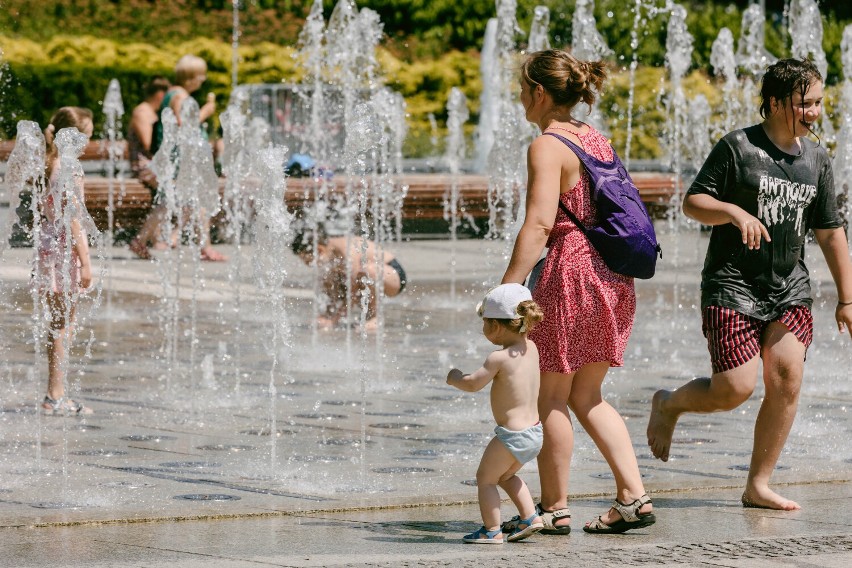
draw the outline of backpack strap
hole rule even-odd
[[[544,134],[552,136],[558,139],[567,145],[577,156],[583,164],[587,171],[591,169],[587,160],[589,156],[581,147],[564,137],[555,133],[549,132],[545,132]],[[559,206],[574,224],[585,234],[587,233],[587,229],[562,201],[559,198]]]
[[[571,149],[577,156],[587,170],[591,170],[595,169],[595,165],[592,160],[593,158],[580,146],[568,139],[558,134],[551,132],[545,132],[544,134],[554,137],[561,141]],[[613,150],[614,157],[615,159],[615,154]]]
[[[576,226],[585,234],[587,233],[587,229],[562,201],[561,202],[561,198],[558,203],[563,212],[567,215]]]

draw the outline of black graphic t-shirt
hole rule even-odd
[[[702,308],[712,305],[730,308],[755,318],[767,321],[776,319],[791,305],[812,306],[809,274],[804,262],[804,248],[807,232],[811,229],[829,229],[843,226],[837,210],[830,159],[825,149],[808,139],[801,138],[802,153],[796,157],[783,152],[770,141],[760,124],[729,133],[717,143],[686,194],[707,194],[719,200],[735,204],[756,217],[767,227],[772,242],[761,241],[760,250],[750,250],[742,241],[741,231],[731,223],[713,226],[702,275]]]

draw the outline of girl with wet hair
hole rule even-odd
[[[584,226],[595,225],[597,210],[591,195],[589,177],[568,141],[601,161],[614,160],[614,150],[604,135],[572,115],[579,102],[593,105],[607,76],[607,65],[601,61],[582,61],[565,51],[549,50],[531,54],[521,66],[520,98],[528,120],[538,126],[544,134],[533,141],[527,155],[528,180],[525,215],[502,283],[523,283],[546,246],[550,248],[532,295],[545,317],[528,335],[539,348],[541,384],[537,407],[544,427],[544,444],[538,458],[541,498],[536,510],[544,522],[543,534],[568,534],[571,529],[567,497],[573,437],[569,408],[589,433],[611,468],[616,484],[616,498],[609,510],[584,526],[585,531],[595,533],[618,533],[655,523],[652,502],[645,492],[633,446],[623,418],[602,396],[601,387],[610,366],[621,366],[634,319],[636,300],[633,278],[612,272],[578,226],[561,210],[560,203],[572,211]],[[520,518],[506,522],[503,530],[511,532]]]
[[[44,132],[46,147],[46,175],[49,180],[58,159],[58,153],[55,143],[55,137],[58,132],[64,128],[76,128],[85,134],[90,137],[93,132],[93,115],[92,111],[86,108],[70,106],[59,108],[51,118],[49,123]]]
[[[76,129],[86,139],[77,139],[81,149],[93,132],[92,111],[79,107],[63,107],[54,114],[45,130],[47,189],[43,191],[39,199],[40,213],[37,264],[34,273],[34,282],[48,321],[48,333],[46,349],[48,361],[48,389],[41,406],[44,414],[90,414],[92,410],[66,397],[64,379],[68,372],[68,357],[67,350],[80,293],[92,285],[92,275],[87,233],[83,225],[84,203],[71,203],[83,199],[82,172],[74,175],[73,188],[60,188],[59,184],[66,183],[58,178],[60,155],[54,139],[64,129]]]
[[[765,119],[773,115],[772,100],[792,102],[793,93],[800,93],[802,102],[810,86],[817,83],[822,83],[823,79],[817,67],[809,60],[785,59],[777,62],[769,67],[763,78],[760,92],[762,100],[760,108],[760,116]]]
[[[812,229],[836,284],[837,303],[834,316],[841,334],[852,327],[852,271],[843,224],[837,210],[831,161],[825,149],[807,138],[822,111],[823,87],[821,75],[812,62],[787,58],[769,66],[763,78],[761,111],[762,123],[726,134],[715,146],[690,187],[683,204],[684,213],[712,229],[702,276],[701,291],[702,327],[711,356],[712,376],[694,379],[674,391],[660,390],[654,395],[647,435],[653,454],[664,461],[668,460],[673,433],[680,415],[687,412],[707,413],[734,409],[750,398],[757,382],[761,357],[765,392],[756,421],[749,473],[741,499],[743,506],[785,510],[800,509],[799,504],[774,492],[768,485],[794,420],[802,383],[805,356],[813,337],[812,299],[809,274],[804,262],[806,237]]]

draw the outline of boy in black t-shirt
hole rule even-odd
[[[804,361],[813,330],[810,278],[804,263],[804,247],[807,231],[813,230],[837,286],[838,302],[835,315],[840,333],[852,326],[852,272],[847,241],[836,206],[830,160],[824,148],[804,137],[820,115],[823,95],[822,76],[810,61],[786,59],[769,66],[762,83],[761,124],[727,134],[714,148],[687,193],[683,206],[684,214],[713,227],[702,276],[701,297],[704,334],[711,354],[713,377],[695,379],[673,391],[660,390],[654,395],[647,433],[649,445],[657,458],[667,461],[676,421],[684,412],[711,412],[734,409],[748,399],[756,386],[759,354],[763,360],[765,395],[755,425],[752,458],[742,502],[744,506],[786,510],[800,509],[800,505],[773,492],[768,484],[794,420],[802,381]]]

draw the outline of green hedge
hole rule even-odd
[[[93,36],[125,43],[176,44],[192,37],[206,37],[227,43],[231,42],[232,0],[2,0],[0,7],[0,33],[39,42],[56,35]],[[488,19],[495,16],[495,0],[354,0],[358,8],[369,8],[379,13],[387,38],[383,45],[397,56],[408,61],[439,58],[449,50],[480,50]],[[314,0],[240,0],[241,43],[252,44],[268,42],[284,46],[294,46]],[[742,10],[754,0],[680,0],[688,12],[688,27],[695,39],[694,64],[700,68],[707,64],[712,43],[722,26],[727,26],[739,37]],[[635,0],[595,0],[595,15],[599,30],[616,53],[631,57],[630,38]],[[528,31],[534,8],[540,4],[551,10],[551,37],[556,47],[570,44],[572,18],[577,0],[517,0],[517,18],[523,30]],[[821,2],[825,35],[824,45],[829,61],[829,83],[834,83],[841,71],[839,41],[843,29],[852,19],[852,2]],[[645,65],[663,66],[667,15],[646,19],[641,35],[639,57]],[[785,0],[767,0],[766,42],[770,51],[779,56],[785,55],[789,42],[782,15]],[[324,0],[324,15],[327,20],[338,0]],[[666,0],[643,0],[644,5],[665,6]]]
[[[175,61],[181,54],[194,53],[208,61],[208,82],[199,93],[200,98],[210,91],[216,93],[220,112],[225,108],[230,90],[231,47],[228,43],[206,39],[154,46],[148,44],[119,42],[101,38],[57,36],[45,43],[0,36],[0,48],[8,67],[0,79],[0,137],[12,138],[17,120],[34,120],[44,126],[55,109],[66,104],[90,107],[96,113],[96,132],[101,132],[103,116],[99,111],[109,81],[114,78],[120,82],[127,113],[141,99],[142,85],[154,74],[170,75]],[[481,83],[478,52],[451,51],[436,59],[408,63],[380,47],[377,57],[387,84],[404,96],[407,104],[409,132],[404,150],[407,156],[428,156],[437,150],[431,146],[433,133],[428,116],[434,114],[440,126],[439,141],[445,138],[446,103],[451,87],[459,87],[466,94],[471,115],[467,130],[471,136],[478,118]],[[642,66],[637,73],[631,154],[633,158],[659,158],[662,153],[660,141],[666,116],[658,92],[665,87],[663,68]],[[291,48],[266,43],[240,46],[240,82],[247,83],[296,81],[300,79]],[[610,120],[613,142],[620,152],[624,152],[628,93],[628,75],[624,70],[613,73],[601,100],[601,106]],[[704,70],[695,70],[684,81],[688,99],[701,92],[718,108],[720,89]],[[836,88],[828,88],[827,106],[830,110]]]
[[[95,132],[100,132],[102,119],[99,110],[110,80],[114,78],[120,82],[126,113],[141,100],[143,84],[156,74],[172,77],[175,62],[183,54],[192,53],[204,58],[208,65],[208,81],[198,94],[200,100],[209,92],[215,92],[222,111],[227,102],[231,88],[231,45],[208,39],[198,39],[177,44],[152,45],[136,43],[124,43],[88,36],[79,37],[57,36],[44,44],[0,36],[0,48],[7,66],[5,87],[0,94],[0,136],[7,138],[14,136],[16,121],[23,119],[34,120],[44,126],[57,107],[74,104],[91,108],[96,114]],[[253,83],[299,80],[292,49],[268,43],[240,47],[240,81]]]

